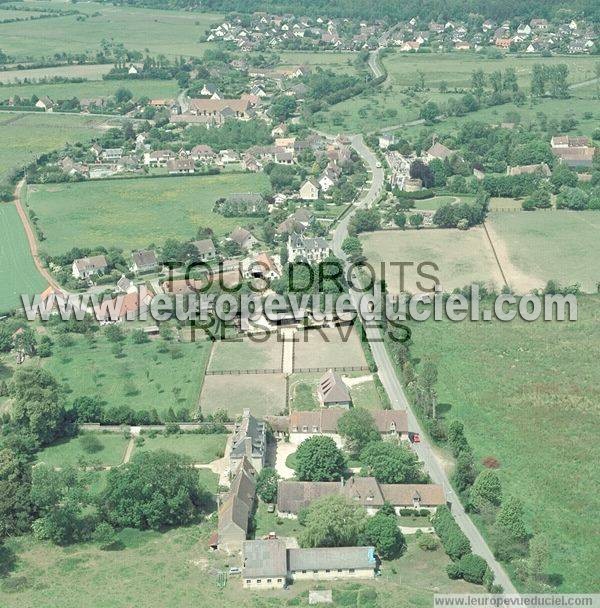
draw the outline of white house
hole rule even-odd
[[[320,184],[312,177],[306,180],[299,190],[300,198],[303,200],[317,200],[319,197]]]

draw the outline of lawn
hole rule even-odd
[[[19,61],[51,56],[57,53],[99,52],[102,39],[123,43],[126,48],[155,56],[161,54],[173,59],[183,56],[200,55],[209,45],[198,41],[212,24],[219,22],[222,16],[212,13],[169,11],[113,6],[103,3],[80,3],[74,8],[89,15],[85,20],[77,20],[78,16],[74,15],[28,22],[0,24],[0,37],[3,51],[14,56]],[[43,2],[36,2],[34,6],[43,6]]]
[[[469,196],[449,196],[445,195],[443,196],[435,196],[431,198],[421,200],[415,199],[414,202],[414,209],[419,210],[436,210],[447,203],[469,202],[473,201],[473,197]]]
[[[530,287],[543,287],[548,280],[553,279],[565,285],[579,283],[584,291],[596,293],[599,279],[598,262],[600,258],[600,213],[592,211],[576,212],[563,210],[555,211],[550,210],[531,213],[491,213],[487,222],[491,230],[491,235],[509,281],[516,289]]]
[[[129,441],[121,433],[94,433],[103,448],[97,452],[89,453],[82,448],[81,435],[55,444],[46,448],[38,454],[37,460],[53,467],[78,466],[79,460],[83,459],[88,462],[99,461],[102,466],[115,466],[121,464]]]
[[[255,516],[255,531],[254,538],[259,539],[274,531],[280,537],[297,537],[303,529],[299,524],[297,519],[285,518],[279,518],[275,512],[271,513],[267,512],[267,505],[261,501],[258,506]]]
[[[313,582],[297,583],[284,591],[266,591],[258,593],[241,590],[241,578],[230,577],[222,590],[217,586],[217,573],[239,565],[239,558],[224,556],[207,550],[207,541],[215,526],[207,522],[164,532],[125,530],[118,534],[123,547],[120,551],[101,551],[91,544],[81,544],[63,548],[36,541],[30,536],[7,540],[7,546],[19,556],[12,574],[0,584],[0,604],[9,608],[34,608],[56,606],[63,608],[80,608],[82,603],[97,608],[123,608],[140,604],[140,589],[143,589],[143,608],[171,608],[196,605],[201,597],[201,605],[237,606],[241,608],[262,608],[284,606],[308,607],[308,589],[316,587]],[[373,588],[378,594],[377,608],[400,608],[431,605],[434,592],[481,592],[482,588],[459,581],[450,580],[444,570],[449,561],[442,551],[424,552],[409,537],[407,553],[396,561],[384,563],[382,576],[374,580],[350,582],[328,581],[327,588],[333,588],[336,605],[360,608],[366,605],[356,599],[362,589]],[[270,531],[279,532],[291,524],[286,522]]]
[[[522,200],[513,198],[503,197],[491,197],[489,203],[489,210],[493,212],[494,211],[504,211],[502,210],[521,211],[522,209]]]
[[[266,415],[278,415],[284,413],[286,405],[285,377],[281,374],[240,374],[238,375],[207,375],[204,380],[200,401],[201,408],[204,415],[220,409],[226,410],[231,417],[235,418],[242,415],[244,409],[249,408],[254,416],[259,417]]]
[[[56,341],[53,347],[53,354],[50,358],[41,360],[44,367],[55,376],[58,381],[66,385],[69,401],[82,395],[98,395],[107,402],[106,407],[126,405],[135,410],[156,408],[159,413],[165,413],[170,406],[175,410],[183,407],[192,409],[196,406],[203,379],[205,363],[210,347],[208,342],[200,341],[193,343],[171,343],[166,353],[159,352],[160,341],[135,345],[128,337],[123,343],[123,356],[117,358],[111,351],[111,343],[100,335],[92,345],[87,338],[76,336],[71,346],[60,346]]]
[[[294,369],[298,370],[310,368],[321,368],[366,366],[366,362],[360,341],[355,330],[347,326],[316,330],[307,330],[303,332],[297,332],[294,336]]]
[[[215,460],[223,457],[227,438],[227,434],[212,434],[208,435],[188,433],[165,436],[159,436],[152,438],[146,435],[143,436],[144,440],[144,445],[134,447],[134,453],[151,450],[166,450],[189,457],[194,463],[201,464],[207,464]]]
[[[440,409],[448,420],[459,419],[464,423],[467,437],[478,462],[489,455],[497,458],[501,464],[499,471],[505,495],[518,495],[524,503],[527,521],[532,530],[542,532],[550,539],[551,558],[547,573],[564,576],[564,580],[557,591],[585,593],[598,591],[598,551],[600,496],[597,490],[600,483],[600,440],[598,423],[600,396],[598,381],[600,370],[597,347],[600,336],[600,297],[579,297],[579,320],[575,322],[492,322],[471,323],[431,322],[412,325],[412,354],[416,357],[433,356],[438,368],[439,378],[437,388]]]
[[[0,87],[0,101],[17,95],[23,98],[31,98],[34,94],[38,97],[48,96],[53,100],[62,100],[74,98],[108,97],[113,96],[119,88],[125,88],[131,91],[135,98],[145,97],[156,98],[175,98],[178,93],[178,84],[173,80],[93,80],[76,83],[63,83],[49,84],[45,83],[23,84],[7,84]]]
[[[0,140],[3,144],[0,148],[0,183],[4,180],[11,169],[21,166],[42,154],[63,146],[68,142],[85,141],[99,135],[99,126],[106,122],[106,118],[78,115],[63,115],[48,113],[28,114],[22,113],[0,112]],[[0,98],[3,93],[0,89]]]
[[[39,224],[46,237],[41,249],[52,254],[62,253],[76,246],[114,246],[129,250],[146,247],[151,243],[159,244],[170,238],[183,240],[195,237],[198,226],[210,226],[217,236],[222,236],[241,224],[241,218],[226,218],[212,211],[215,200],[236,192],[259,192],[268,190],[268,178],[262,174],[237,174],[229,175],[152,178],[144,178],[30,186],[28,190],[28,202],[39,217]]]
[[[365,254],[368,260],[375,268],[378,278],[385,273],[388,290],[396,295],[400,290],[415,293],[432,288],[432,280],[418,275],[416,269],[420,263],[431,262],[437,264],[439,270],[433,270],[431,265],[425,266],[421,271],[437,276],[444,291],[451,291],[479,281],[501,288],[502,280],[498,267],[494,260],[491,248],[482,228],[473,228],[467,231],[448,229],[380,231],[361,235]],[[389,263],[400,262],[412,262],[414,266],[406,267],[403,282],[399,267]]]
[[[30,253],[24,229],[14,204],[10,203],[0,203],[0,259],[2,263],[0,267],[0,312],[6,312],[15,308],[21,304],[20,294],[40,293],[48,284],[37,271]]]
[[[219,371],[228,370],[242,371],[240,370],[273,369],[281,370],[282,364],[282,353],[283,343],[278,334],[271,334],[264,341],[262,337],[253,339],[247,338],[228,341],[217,341],[214,346],[209,365],[209,370]]]

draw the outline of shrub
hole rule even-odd
[[[483,558],[473,553],[462,556],[459,562],[459,566],[462,577],[465,581],[477,584],[482,584],[488,568],[487,563]]]
[[[455,561],[459,559],[463,556],[471,552],[470,542],[464,534],[454,519],[449,509],[445,506],[441,506],[437,510],[435,515],[432,520],[434,528],[443,545],[444,549],[451,559]]]
[[[447,565],[446,570],[447,573],[449,578],[454,580],[462,578],[461,577],[461,571],[459,565],[456,563],[451,563]]]
[[[422,534],[417,542],[418,546],[423,550],[430,551],[436,550],[438,547],[438,542],[434,536],[430,534]]]

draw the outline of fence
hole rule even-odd
[[[294,369],[294,373],[301,373],[324,372],[330,371],[339,372],[368,371],[370,371],[370,367],[362,365],[360,366],[352,366],[330,367],[332,366],[324,367],[314,367],[302,368]]]
[[[254,374],[258,375],[263,374],[282,374],[282,368],[269,368],[267,369],[257,369],[235,370],[207,370],[205,375],[250,375]]]

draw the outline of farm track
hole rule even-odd
[[[21,220],[27,236],[29,247],[35,266],[42,277],[47,280],[50,286],[55,289],[60,290],[60,286],[44,266],[39,256],[38,246],[36,238],[28,217],[23,206],[21,198],[21,194],[23,187],[26,183],[24,177],[17,185],[15,191],[15,204],[18,213]]]

